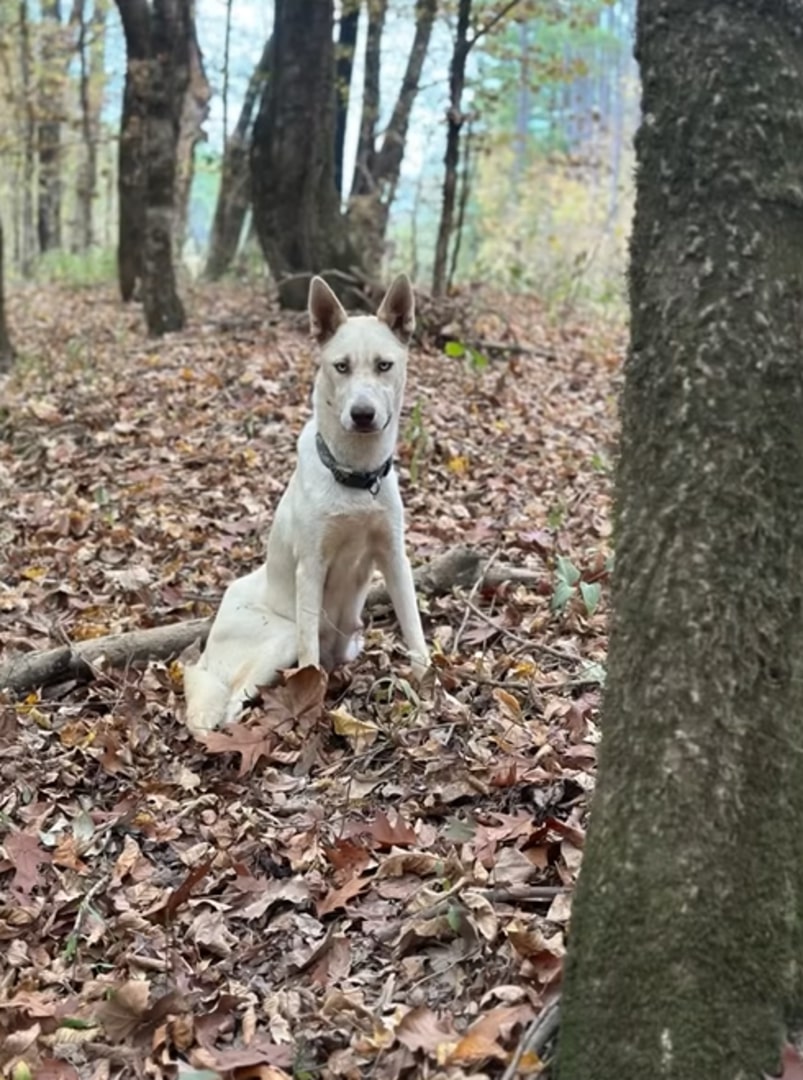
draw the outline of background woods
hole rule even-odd
[[[310,270],[330,270],[336,286],[358,303],[367,285],[403,266],[432,279],[436,294],[455,278],[481,276],[514,288],[536,281],[557,299],[608,301],[619,295],[629,194],[627,141],[635,120],[635,72],[631,59],[632,3],[583,0],[563,9],[535,0],[362,0],[280,3],[156,0],[76,0],[72,7],[25,2],[0,5],[2,56],[0,75],[8,107],[0,124],[0,178],[8,276],[96,280],[116,265],[122,299],[141,298],[152,334],[181,325],[181,280],[203,268],[214,279],[236,265],[272,275],[283,301],[298,305]],[[301,124],[310,136],[300,142],[286,136]]]

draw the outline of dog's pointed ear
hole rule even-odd
[[[310,329],[312,335],[321,346],[331,339],[341,324],[347,321],[347,313],[332,290],[321,277],[316,276],[311,279],[308,302],[308,309],[310,320]]]
[[[389,288],[377,312],[377,317],[388,325],[391,330],[404,344],[408,343],[415,327],[415,302],[413,290],[409,279],[406,274],[400,274],[393,282]]]

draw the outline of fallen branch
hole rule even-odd
[[[174,658],[196,641],[204,643],[211,624],[211,619],[195,619],[168,625],[101,637],[43,652],[24,654],[0,667],[0,689],[19,694],[35,688],[73,680],[90,681],[95,675],[94,667],[102,662],[107,666],[121,668],[136,662]],[[492,566],[483,575],[481,554],[467,547],[461,546],[450,549],[437,558],[417,569],[415,576],[416,588],[422,595],[437,596],[447,594],[454,587],[469,587],[482,577],[484,583],[492,587],[508,581],[534,585],[540,575],[518,567]],[[390,601],[384,584],[377,584],[369,592],[365,607],[370,611],[389,605]]]

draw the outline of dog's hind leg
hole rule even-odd
[[[274,682],[280,669],[294,666],[297,648],[294,622],[279,615],[266,606],[263,600],[266,580],[265,567],[232,583],[227,590],[209,635],[205,650],[197,665],[187,666],[184,672],[187,726],[194,734],[210,730],[235,720],[246,703],[257,696],[258,689]]]

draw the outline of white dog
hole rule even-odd
[[[375,566],[383,575],[417,677],[421,678],[429,663],[404,540],[403,510],[393,461],[406,375],[407,345],[414,326],[414,297],[408,278],[402,275],[393,282],[375,316],[349,317],[322,278],[312,278],[309,296],[310,328],[322,351],[313,394],[313,416],[298,438],[298,464],[278,506],[268,541],[266,561],[259,569],[233,582],[227,589],[199,663],[184,670],[188,728],[199,733],[233,721],[259,688],[274,682],[280,669],[317,664],[328,669],[356,658],[362,647],[362,611]]]

